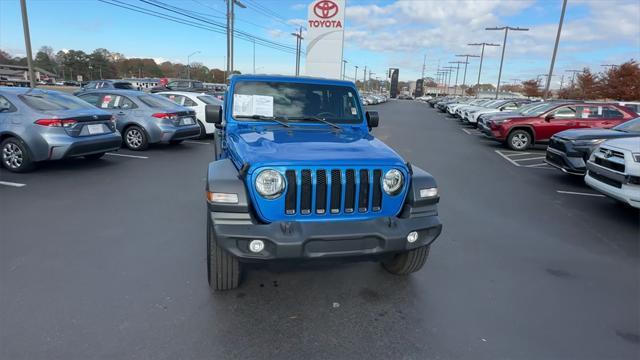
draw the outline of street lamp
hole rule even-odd
[[[564,17],[567,3],[567,0],[563,0],[563,2],[560,19],[555,42],[552,58],[543,96],[543,100],[546,100],[549,91],[551,78],[553,76],[553,72],[556,56],[560,38],[563,22]]]
[[[345,78],[346,64],[349,62],[346,60],[342,60],[343,62],[342,79],[343,81]]]
[[[477,55],[463,54],[465,55],[456,55],[456,57],[465,57],[465,63],[463,79],[463,85],[461,86],[465,87],[466,85],[466,77],[467,67],[468,61],[470,57],[481,57]]]
[[[516,31],[529,31],[529,29],[527,28],[505,26],[503,27],[484,28],[485,30],[492,31],[500,31],[504,30],[504,38],[502,48],[503,46],[502,52],[498,80],[496,90],[496,94],[495,98],[498,99],[500,84],[502,70],[505,51],[507,38],[509,30]]]
[[[199,50],[192,53],[187,56],[187,78],[190,79],[190,57],[196,54],[200,53],[201,52]]]
[[[478,97],[480,85],[481,73],[482,69],[485,46],[489,46],[498,47],[501,45],[490,43],[483,42],[481,43],[470,43],[467,45],[472,46],[482,46],[478,76],[477,82],[477,86],[476,97]]]
[[[468,64],[468,62],[458,61],[451,61],[448,63],[452,63],[457,64],[456,69],[456,74],[454,90],[454,94],[457,95],[457,85],[459,69],[460,64],[464,63],[466,68],[466,64]]]

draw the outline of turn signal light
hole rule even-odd
[[[68,127],[73,125],[77,123],[77,121],[73,119],[40,119],[35,121],[35,124],[42,125],[40,126],[55,127]]]
[[[207,199],[209,202],[224,203],[238,203],[238,195],[234,193],[225,193],[207,192]]]

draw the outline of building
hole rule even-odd
[[[29,86],[29,72],[27,66],[17,65],[0,64],[0,85],[9,86]],[[56,79],[57,75],[48,71],[35,67],[34,69],[36,82],[54,83]]]

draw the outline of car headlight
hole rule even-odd
[[[386,172],[383,177],[383,189],[387,194],[391,195],[395,195],[399,193],[402,188],[403,182],[403,173],[396,169],[391,169]]]
[[[281,195],[285,187],[285,182],[284,178],[280,173],[276,171],[271,169],[267,169],[260,172],[256,178],[255,185],[256,189],[259,194],[265,198],[270,199],[275,199]]]
[[[593,145],[597,145],[605,141],[607,139],[591,139],[587,140],[570,140],[572,144],[580,146],[580,145],[585,146]]]
[[[634,159],[636,162],[640,162],[640,153],[634,153],[632,154]]]

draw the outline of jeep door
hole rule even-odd
[[[541,116],[541,120],[536,126],[536,141],[546,141],[553,135],[559,132],[578,127],[577,122],[576,107],[572,105],[566,105],[554,109],[542,115]]]

